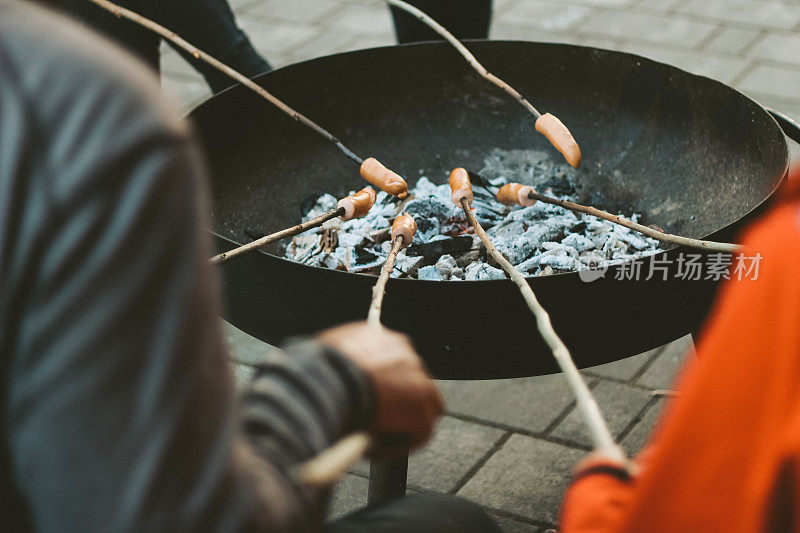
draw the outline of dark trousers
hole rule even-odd
[[[477,504],[452,496],[436,494],[411,495],[379,507],[362,509],[326,526],[325,533],[501,533],[499,526]]]
[[[242,30],[238,28],[233,14],[226,0],[116,0],[118,4],[151,19],[173,31],[202,50],[246,75],[252,77],[272,69],[269,63],[257,53]],[[159,70],[159,49],[160,39],[157,35],[126,20],[119,19],[85,0],[67,0],[60,4],[78,18],[120,43],[155,69]],[[201,74],[215,93],[235,83],[228,76],[189,55],[181,49],[175,48]]]

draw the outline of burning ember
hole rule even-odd
[[[389,232],[393,219],[405,211],[415,218],[418,228],[412,244],[398,255],[392,276],[441,281],[504,279],[505,273],[492,263],[459,207],[453,204],[448,183],[437,185],[426,177],[421,177],[406,199],[400,200],[383,192],[378,193],[375,205],[365,217],[348,221],[330,220],[321,227],[296,236],[287,247],[285,257],[301,263],[346,271],[377,274],[390,251]],[[659,252],[659,242],[626,228],[588,215],[578,214],[541,202],[529,207],[506,207],[495,200],[494,191],[476,185],[473,207],[477,218],[497,247],[513,265],[528,275],[539,276],[605,266]],[[547,155],[536,151],[496,151],[486,159],[481,176],[495,176],[487,182],[496,189],[512,180],[533,185],[539,192],[565,200],[577,201],[577,194],[572,184],[576,172],[567,165],[550,161]],[[338,199],[326,193],[319,197],[303,219],[307,220],[335,208]],[[637,222],[641,214],[635,213],[628,217]]]

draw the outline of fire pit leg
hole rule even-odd
[[[392,500],[400,498],[404,496],[406,492],[406,488],[408,464],[408,457],[407,455],[399,459],[384,462],[380,461],[371,461],[369,475],[368,502],[368,506],[372,507],[386,503]]]

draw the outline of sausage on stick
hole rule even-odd
[[[320,488],[327,487],[338,481],[373,444],[373,437],[366,432],[360,431],[344,437],[329,448],[298,467],[296,474],[299,480],[306,486]],[[370,326],[381,327],[380,320],[385,287],[392,271],[399,252],[410,245],[416,230],[416,222],[410,214],[404,213],[396,218],[393,224],[391,233],[392,247],[372,292],[372,297],[367,320]]]
[[[424,12],[402,0],[384,0],[390,5],[406,11],[428,26],[440,35],[459,52],[478,74],[498,87],[511,96],[535,117],[535,129],[546,137],[555,148],[560,152],[571,166],[577,168],[581,162],[581,150],[568,128],[556,117],[549,113],[542,114],[525,98],[516,90],[503,80],[488,71],[462,43],[445,28]]]
[[[246,76],[237,71],[188,42],[173,31],[137,13],[107,0],[87,0],[120,18],[124,18],[155,33],[184,50],[197,59],[202,61],[238,82],[264,99],[294,120],[303,124],[330,142],[349,159],[359,165],[361,175],[371,183],[389,194],[404,198],[407,194],[408,187],[404,179],[395,173],[387,169],[373,158],[364,160],[349,149],[334,135],[307,117],[292,108]],[[385,173],[375,173],[375,163],[393,175],[389,176]],[[373,179],[368,178],[365,173]]]
[[[279,231],[215,256],[209,261],[213,264],[221,264],[234,258],[259,249],[275,241],[300,234],[312,228],[320,226],[325,222],[334,218],[339,217],[346,221],[355,218],[360,218],[366,215],[375,203],[376,193],[372,188],[367,187],[356,193],[338,201],[337,208],[307,221],[289,228]]]
[[[531,187],[515,183],[510,183],[501,187],[497,192],[497,199],[505,205],[518,205],[529,206],[539,201],[558,206],[571,211],[591,215],[623,226],[665,243],[680,245],[709,251],[727,253],[734,253],[741,250],[740,245],[729,243],[701,240],[663,232],[635,222],[619,215],[615,215],[590,206],[586,206],[540,194]]]
[[[496,248],[472,212],[471,204],[472,188],[468,172],[462,168],[457,168],[450,174],[450,183],[454,201],[462,208],[467,218],[489,253],[518,287],[529,308],[536,318],[538,330],[550,349],[559,367],[566,378],[569,386],[575,396],[579,412],[589,429],[594,448],[604,455],[626,463],[624,452],[615,442],[606,424],[598,405],[580,374],[566,346],[556,333],[551,323],[549,315],[539,302],[523,274],[512,265]]]

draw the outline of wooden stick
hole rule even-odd
[[[389,4],[407,12],[418,19],[436,32],[452,45],[481,76],[495,85],[500,88],[516,100],[532,114],[537,119],[541,116],[540,112],[526,99],[517,91],[503,80],[490,73],[458,39],[436,21],[424,12],[402,0],[384,0]]]
[[[301,483],[308,487],[323,488],[331,486],[345,474],[359,458],[363,456],[372,444],[372,437],[366,432],[361,431],[346,436],[313,458],[302,464],[296,469],[296,474]]]
[[[278,240],[305,232],[309,229],[320,226],[327,221],[342,215],[345,213],[345,209],[342,207],[318,216],[310,220],[266,236],[226,252],[216,255],[210,259],[211,264],[215,265],[223,263],[234,258],[258,249]]]
[[[373,437],[366,432],[360,431],[344,437],[330,447],[311,459],[299,466],[296,472],[299,480],[306,486],[320,488],[327,487],[338,481],[373,444]],[[391,251],[383,265],[378,279],[372,291],[372,298],[367,320],[368,324],[373,327],[381,327],[380,320],[382,305],[386,284],[394,267],[397,256],[403,245],[403,235],[398,235],[393,242]]]
[[[551,350],[553,355],[575,396],[578,408],[590,432],[594,448],[610,458],[626,462],[625,454],[620,447],[616,445],[596,402],[579,372],[567,348],[553,329],[549,315],[538,301],[526,279],[496,248],[472,212],[467,198],[462,198],[461,205],[467,218],[489,253],[518,287],[530,310],[535,316],[539,332]]]
[[[293,119],[302,123],[332,143],[348,158],[361,165],[364,161],[349,149],[335,136],[302,114],[287,105],[263,88],[244,75],[211,56],[185,40],[176,33],[155,22],[132,11],[117,5],[107,0],[88,0],[99,7],[115,15],[151,30],[186,51],[197,59],[201,60],[240,83],[265,99]]]
[[[373,288],[372,297],[367,319],[368,324],[379,327],[383,300],[386,285],[394,266],[397,256],[403,245],[403,240],[402,236],[397,236],[393,241],[391,250],[387,258],[382,267],[378,280]]]
[[[734,253],[741,250],[741,246],[736,244],[700,240],[662,232],[634,222],[619,215],[615,215],[590,206],[585,206],[571,202],[543,195],[532,191],[528,197],[572,211],[591,215],[626,227],[663,242],[717,252]]]

